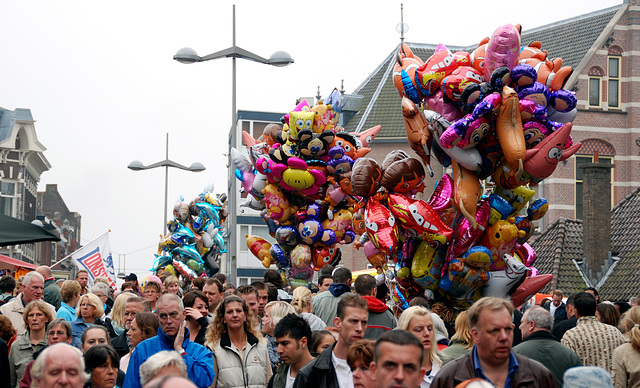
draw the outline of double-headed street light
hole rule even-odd
[[[240,47],[236,46],[235,9],[235,3],[233,9],[232,38],[232,46],[226,49],[202,57],[198,55],[194,49],[187,47],[180,49],[173,57],[174,60],[184,64],[189,64],[223,58],[232,58],[232,126],[235,122],[236,114],[236,58],[240,58],[249,60],[264,64],[272,65],[278,67],[283,67],[293,63],[294,61],[289,54],[283,51],[275,51],[268,60],[264,58]]]
[[[240,58],[278,67],[286,66],[294,62],[290,55],[283,51],[277,51],[268,59],[262,57],[239,47],[236,44],[235,5],[233,5],[232,42],[232,47],[201,57],[193,48],[182,48],[172,58],[180,63],[189,64],[223,58],[232,58],[232,116],[231,126],[230,147],[236,147],[235,141],[236,109],[236,59]],[[230,179],[234,180],[228,184],[230,189],[228,194],[229,226],[228,234],[229,238],[228,243],[227,270],[229,273],[231,282],[235,283],[236,279],[236,275],[235,260],[234,256],[236,252],[236,217],[235,213],[236,205],[236,193],[235,191],[236,183],[233,177],[233,170],[230,170]],[[233,166],[232,162],[229,166]]]
[[[151,169],[159,167],[165,167],[165,187],[164,210],[164,235],[167,231],[168,196],[168,173],[169,167],[171,167],[193,172],[200,172],[206,169],[202,163],[198,162],[194,162],[188,167],[182,165],[169,159],[169,135],[167,132],[166,137],[166,159],[162,161],[146,166],[137,160],[131,162],[128,166],[128,168],[134,171],[138,171]]]

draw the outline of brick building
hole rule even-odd
[[[49,265],[65,257],[81,247],[81,217],[79,213],[70,211],[64,201],[58,190],[57,184],[47,184],[44,192],[37,193],[39,207],[41,215],[38,218],[51,225],[55,232],[62,240],[57,243],[51,243],[46,250],[43,246],[39,256],[40,260],[40,264]]]

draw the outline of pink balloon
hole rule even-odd
[[[471,247],[475,246],[482,236],[484,232],[482,229],[472,227],[466,218],[462,218],[461,222],[458,222],[454,230],[447,254],[447,263],[449,263],[452,259],[461,257],[463,253],[467,251]],[[488,224],[490,211],[490,207],[488,199],[483,199],[478,207],[476,215],[476,221],[485,228]]]
[[[534,263],[537,257],[537,255],[533,248],[527,243],[526,243],[517,248],[515,252],[521,260],[527,267],[531,267]],[[534,276],[536,275],[531,275]]]
[[[452,203],[453,195],[454,191],[453,180],[450,175],[444,174],[432,194],[431,198],[429,199],[428,203],[440,216],[446,210],[452,207]]]
[[[454,122],[463,117],[464,115],[458,106],[452,103],[444,101],[443,94],[442,90],[438,90],[436,93],[425,98],[425,101],[429,109],[434,111],[438,113],[450,122]]]
[[[497,28],[493,33],[487,45],[486,50],[484,66],[484,76],[486,81],[489,81],[493,72],[498,68],[506,65],[510,70],[518,64],[520,52],[520,32],[513,24],[507,24]]]

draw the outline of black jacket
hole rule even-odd
[[[566,320],[559,322],[553,328],[551,332],[559,341],[561,340],[566,331],[576,327],[577,323],[577,318],[574,314],[574,316]]]
[[[0,339],[0,373],[6,378],[0,379],[0,388],[10,388],[10,378],[9,380],[10,372],[9,362],[8,358],[9,352],[7,344],[4,340]]]
[[[323,351],[321,354],[298,371],[293,388],[311,388],[315,387],[330,388],[339,388],[337,377],[332,361],[332,354],[337,342]]]
[[[567,320],[566,304],[563,301],[560,306],[557,307],[554,313],[553,320],[553,325],[554,327],[561,322]],[[548,303],[543,307],[548,311],[550,311],[550,307],[553,303]]]
[[[129,345],[127,335],[127,330],[125,330],[118,336],[114,338],[112,338],[112,345],[120,357],[121,358],[129,352]]]

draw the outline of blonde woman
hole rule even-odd
[[[163,283],[164,292],[172,293],[177,295],[181,297],[182,295],[181,289],[180,287],[180,283],[177,277],[172,275],[168,275],[165,279]]]
[[[126,305],[130,299],[136,296],[136,295],[130,292],[123,292],[116,297],[111,313],[110,318],[105,325],[109,332],[110,337],[117,337],[124,332],[125,328],[125,311]]]
[[[215,310],[213,319],[208,329],[205,344],[213,353],[215,373],[215,379],[211,387],[223,387],[227,388],[251,386],[266,386],[271,377],[272,373],[265,341],[255,329],[258,325],[256,315],[249,312],[249,308],[245,300],[238,296],[233,295],[225,298]]]
[[[280,358],[277,352],[277,345],[273,336],[274,329],[278,322],[285,316],[290,313],[296,314],[295,308],[287,302],[279,301],[271,301],[265,305],[261,331],[265,336],[267,340],[267,347],[272,368],[275,370],[280,365]]]
[[[423,388],[428,388],[439,370],[441,369],[442,363],[437,353],[437,345],[435,335],[435,330],[430,311],[426,308],[421,306],[414,306],[405,310],[401,315],[399,319],[397,329],[406,330],[414,334],[422,342],[424,350],[423,364],[422,365],[427,371],[423,380],[419,387]]]
[[[448,347],[440,351],[441,358],[444,365],[449,362],[468,353],[472,349],[474,344],[471,335],[467,311],[460,312],[455,321],[455,333],[452,337]]]
[[[620,321],[620,325],[626,329],[626,343],[616,348],[613,354],[613,366],[614,384],[616,388],[623,387],[631,387],[635,388],[640,387],[640,306],[636,306],[625,312]]]
[[[101,300],[94,294],[89,293],[81,296],[76,309],[76,313],[77,319],[71,323],[72,327],[72,332],[73,338],[72,345],[78,348],[81,346],[81,336],[83,331],[95,324],[102,325],[101,318],[104,312]]]
[[[291,304],[299,315],[308,323],[312,331],[323,330],[326,328],[326,324],[318,317],[313,313],[312,294],[310,290],[306,287],[297,287],[293,292],[293,298]]]

